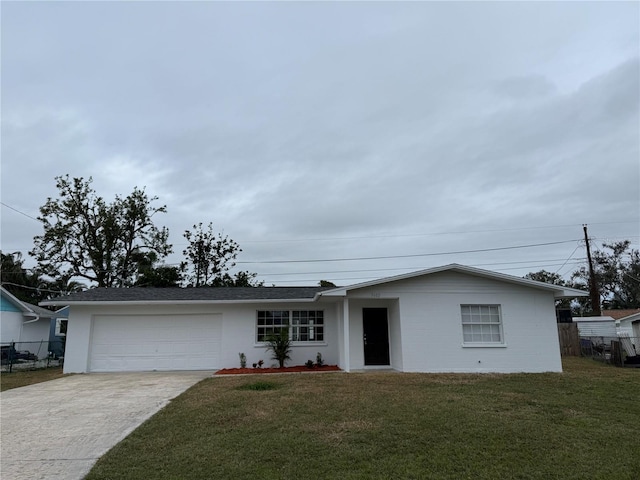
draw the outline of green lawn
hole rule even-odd
[[[3,391],[11,389],[52,380],[63,376],[62,367],[57,368],[52,368],[32,370],[16,371],[10,373],[4,372],[0,374],[0,391]]]
[[[640,426],[640,369],[614,368],[584,358],[566,359],[564,374],[471,375],[378,373],[356,374],[318,374],[227,377],[207,379],[187,391],[100,459],[86,479],[370,479],[575,479],[594,478],[637,479],[640,475],[640,458],[637,439]]]

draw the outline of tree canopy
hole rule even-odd
[[[188,286],[198,287],[209,286],[259,286],[263,284],[255,281],[257,274],[246,271],[241,271],[232,276],[227,272],[234,267],[237,256],[242,250],[236,242],[223,234],[214,232],[212,223],[209,223],[205,230],[202,223],[193,226],[193,230],[185,230],[184,237],[189,242],[183,253],[187,259],[183,264],[183,269],[187,274]]]
[[[601,306],[608,309],[640,308],[640,251],[630,248],[630,241],[625,240],[618,242],[602,244],[602,249],[596,249],[592,254],[595,275],[600,295]],[[525,278],[558,285],[566,286],[588,291],[589,287],[589,271],[588,266],[583,266],[572,273],[570,281],[565,280],[558,274],[543,270],[527,274]],[[574,312],[586,315],[591,314],[591,306],[589,297],[573,300],[572,305]],[[558,303],[568,308],[567,300]]]
[[[156,214],[166,212],[166,206],[157,207],[152,205],[158,198],[149,196],[137,187],[126,197],[116,196],[113,202],[108,203],[91,188],[92,179],[72,178],[65,176],[55,177],[59,198],[49,198],[40,209],[39,220],[43,223],[44,233],[34,238],[34,249],[29,253],[36,258],[40,270],[46,275],[56,278],[80,277],[95,283],[100,287],[120,287],[133,285],[140,274],[139,255],[151,252],[159,258],[165,258],[172,250],[168,242],[169,229],[156,227],[152,219]]]
[[[41,299],[38,290],[41,285],[40,276],[37,272],[27,270],[23,265],[24,261],[20,252],[6,254],[0,252],[1,259],[0,276],[3,287],[18,299],[28,303],[36,303]]]
[[[16,252],[7,254],[0,252],[1,261],[0,274],[1,282],[4,288],[21,301],[36,305],[41,301],[61,294],[84,290],[87,286],[68,277],[60,277],[52,280],[45,278],[38,269],[28,269],[24,267],[24,260],[20,252]]]
[[[600,294],[602,307],[609,309],[640,308],[640,250],[630,249],[630,240],[625,240],[618,242],[602,244],[602,249],[595,250],[592,255],[595,275]],[[573,273],[572,278],[574,285],[578,288],[588,289],[589,272],[588,267],[584,266]]]

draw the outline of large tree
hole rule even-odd
[[[29,269],[24,267],[24,261],[21,252],[17,252],[6,254],[0,252],[1,260],[0,274],[3,287],[11,293],[17,298],[25,302],[37,305],[40,301],[71,292],[86,290],[86,286],[79,282],[67,277],[63,277],[52,279],[46,277],[37,269]]]
[[[113,202],[108,203],[91,188],[92,179],[72,178],[66,176],[55,177],[59,198],[49,198],[40,209],[39,220],[43,223],[44,233],[34,238],[34,249],[29,253],[35,257],[42,272],[54,278],[81,277],[103,287],[120,287],[132,285],[140,274],[137,254],[152,252],[159,258],[164,258],[172,251],[168,241],[169,229],[156,227],[153,221],[154,214],[166,212],[166,206],[157,207],[152,205],[158,198],[148,196],[143,190],[136,188],[126,197],[116,196]]]
[[[143,287],[180,287],[183,280],[183,276],[182,269],[177,266],[161,264],[158,263],[157,255],[154,252],[140,253],[136,254],[139,274],[134,286]]]
[[[264,281],[256,281],[257,273],[251,273],[247,271],[240,271],[233,275],[226,273],[214,279],[210,285],[214,287],[259,287],[264,286]]]
[[[636,308],[640,307],[640,251],[630,248],[630,241],[626,240],[619,242],[602,244],[602,249],[596,249],[592,255],[593,265],[601,303],[604,308],[613,309]],[[589,291],[589,269],[586,264],[572,273],[570,281],[564,280],[560,275],[543,270],[527,274],[525,278]],[[573,311],[582,315],[592,314],[591,301],[589,297],[581,297],[573,300],[571,304]],[[567,300],[563,300],[559,305],[568,308]]]
[[[43,294],[40,290],[42,283],[40,277],[39,272],[25,268],[21,252],[16,252],[7,254],[0,252],[1,261],[0,272],[1,283],[3,287],[17,298],[28,303],[35,304],[43,299]]]
[[[193,226],[193,231],[188,230],[184,232],[184,237],[189,243],[183,252],[187,261],[183,263],[183,268],[187,273],[188,286],[192,287],[215,286],[259,286],[263,284],[254,280],[257,274],[246,271],[241,271],[232,276],[227,272],[234,267],[237,256],[242,250],[236,242],[228,237],[214,232],[212,222],[206,228],[200,223]]]

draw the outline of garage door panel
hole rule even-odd
[[[220,368],[219,361],[220,357],[222,322],[222,313],[209,315],[162,315],[96,316],[93,321],[89,371],[104,371],[187,370]]]

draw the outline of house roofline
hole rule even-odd
[[[33,321],[38,320],[42,317],[54,318],[55,312],[40,308],[34,305],[32,305],[19,299],[14,295],[6,289],[0,285],[0,289],[4,295],[8,297],[12,302],[16,304],[23,314],[38,317],[34,320],[30,320],[29,322]],[[31,306],[37,308],[37,311]]]
[[[51,300],[41,302],[41,305],[92,306],[99,305],[103,306],[136,305],[203,305],[216,305],[223,304],[227,305],[240,304],[288,303],[311,303],[316,300],[313,298],[303,298],[299,299],[251,299],[219,300],[137,300],[125,301],[121,300],[105,301],[77,301],[67,302]]]
[[[446,271],[454,271],[482,277],[495,279],[501,281],[555,292],[555,298],[566,298],[585,297],[590,294],[581,290],[546,283],[482,269],[462,265],[454,263],[447,265],[384,278],[337,288],[317,293],[315,298],[336,296],[338,297],[345,297],[349,291],[399,281]]]
[[[632,323],[638,321],[640,321],[640,312],[638,312],[633,314],[625,316],[626,317],[621,317],[615,320],[619,321],[631,321]]]

